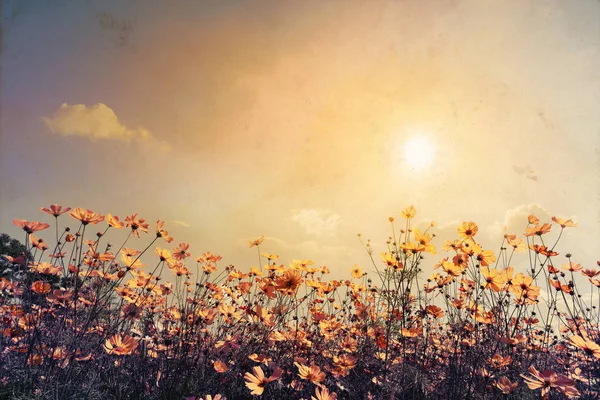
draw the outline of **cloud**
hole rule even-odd
[[[170,221],[173,226],[190,227],[190,224],[187,223],[183,221],[177,220],[174,220]]]
[[[505,229],[508,234],[522,235],[523,234],[528,223],[528,216],[533,214],[539,218],[542,223],[552,222],[551,221],[552,214],[542,206],[533,202],[532,204],[527,204],[521,205],[507,211],[506,211],[503,222],[496,222],[492,228],[493,233],[496,234],[499,238],[503,237]]]
[[[90,138],[92,140],[102,139],[130,141],[130,140],[149,141],[157,142],[148,130],[140,127],[136,129],[132,129],[121,123],[113,110],[109,107],[102,103],[89,107],[83,104],[70,105],[64,102],[56,111],[52,117],[44,117],[42,120],[46,126],[52,133],[59,134],[63,136],[81,136]],[[161,145],[163,149],[167,149],[168,145],[164,141]]]
[[[333,235],[342,221],[341,217],[337,214],[332,213],[324,210],[306,209],[301,209],[297,210],[293,210],[291,220],[297,222],[304,230],[307,234],[316,236]]]

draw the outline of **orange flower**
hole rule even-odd
[[[582,270],[582,268],[581,264],[574,264],[573,262],[569,262],[569,264],[562,264],[561,267],[566,270],[568,271],[575,272]]]
[[[567,220],[553,216],[551,220],[558,224],[563,228],[568,227],[577,227],[577,223],[575,223],[570,219]]]
[[[224,362],[220,361],[213,361],[213,367],[217,373],[223,373],[227,371],[227,366]]]
[[[156,254],[160,257],[160,261],[166,262],[169,266],[174,264],[175,261],[170,251],[166,249],[163,249],[159,247],[158,246],[155,250]]]
[[[190,245],[185,243],[180,243],[178,246],[173,249],[173,256],[179,261],[183,260],[191,255],[187,250],[188,250]]]
[[[351,273],[353,278],[358,279],[362,278],[363,274],[363,270],[356,265],[355,266],[352,270],[351,268]]]
[[[476,257],[481,266],[488,266],[492,263],[496,261],[496,258],[493,251],[491,250],[484,250],[476,249],[475,251]]]
[[[50,226],[48,223],[43,223],[35,221],[29,221],[21,219],[14,219],[13,222],[14,225],[22,229],[27,233],[30,234],[34,232],[39,231],[46,229]]]
[[[311,383],[318,384],[325,379],[325,373],[321,371],[320,367],[313,364],[309,366],[296,362],[294,364],[298,369],[300,378],[306,380],[310,381]]]
[[[575,335],[570,338],[572,344],[578,348],[584,351],[587,355],[592,356],[596,358],[600,358],[600,346],[591,340],[587,340],[578,335]]]
[[[174,239],[173,237],[169,235],[168,231],[162,229],[164,225],[164,221],[157,220],[156,225],[156,236],[160,238],[161,237],[167,241],[167,243],[171,243]]]
[[[47,283],[43,281],[36,281],[32,283],[31,288],[32,291],[38,294],[45,294],[50,292],[50,288],[51,288],[50,284]]]
[[[43,274],[54,275],[60,275],[61,269],[60,267],[45,262],[37,263],[37,262],[30,265],[30,269],[33,271]]]
[[[536,245],[530,245],[530,249],[537,253],[537,254],[541,254],[547,257],[550,257],[557,256],[559,253],[556,252],[547,248],[546,246],[542,245],[534,244]]]
[[[387,266],[395,271],[404,269],[403,263],[399,261],[399,259],[393,254],[388,252],[386,253],[381,253],[381,257],[384,262]]]
[[[433,316],[438,319],[443,317],[444,315],[444,311],[438,306],[434,305],[430,305],[425,308],[427,313]]]
[[[513,247],[514,251],[519,252],[524,252],[527,248],[525,243],[522,238],[517,238],[516,235],[507,235],[506,238],[509,245]]]
[[[293,294],[297,291],[298,287],[303,281],[301,274],[299,272],[291,270],[287,270],[284,275],[280,277],[275,280],[276,288],[277,289],[286,293],[287,294]]]
[[[269,383],[278,379],[281,375],[283,371],[278,368],[276,369],[271,377],[266,378],[260,366],[256,366],[258,367],[253,367],[253,374],[249,372],[246,372],[244,378],[246,381],[246,387],[251,390],[251,395],[262,395],[264,391],[265,386]]]
[[[52,204],[49,208],[42,207],[41,210],[55,217],[61,216],[60,215],[71,210],[70,206],[63,210],[62,208],[63,207],[56,204]]]
[[[128,335],[121,335],[120,333],[112,336],[106,340],[104,347],[108,354],[125,355],[131,354],[138,346],[138,341],[132,337]]]
[[[426,233],[427,234],[422,234],[420,230],[419,229],[415,229],[414,228],[413,233],[414,238],[419,244],[420,245],[425,247],[424,251],[432,254],[436,254],[436,251],[435,246],[430,243],[432,239],[431,235]]]
[[[514,300],[519,304],[535,304],[536,300],[540,293],[540,288],[533,285],[533,278],[529,276],[526,276],[519,272],[511,281],[510,291],[514,293],[518,297]]]
[[[533,376],[528,376],[521,374],[529,388],[533,390],[542,388],[542,396],[546,398],[551,388],[555,388],[569,398],[571,398],[579,396],[579,392],[575,387],[574,381],[551,370],[546,370],[539,372],[535,367],[531,366],[527,371]]]
[[[542,225],[536,224],[535,226],[526,228],[525,234],[523,235],[527,237],[537,235],[537,236],[541,236],[551,231],[552,227],[552,225],[548,223],[546,223]]]
[[[43,239],[39,238],[38,238],[33,234],[29,234],[29,236],[30,242],[33,247],[43,251],[47,250],[49,247],[44,241]]]
[[[69,213],[73,218],[81,221],[83,225],[93,224],[97,224],[103,221],[105,217],[99,214],[97,214],[90,210],[85,210],[81,208],[76,208],[71,212]]]
[[[483,276],[486,282],[483,288],[489,288],[496,292],[500,292],[505,282],[504,274],[497,270],[496,269],[490,270],[486,267],[481,267],[480,269]]]
[[[541,221],[533,214],[528,216],[528,223],[531,224],[537,224]]]
[[[312,396],[311,395],[311,400],[337,400],[337,395],[334,393],[330,393],[326,387],[318,388],[317,386],[315,393],[316,397]]]
[[[126,226],[131,228],[133,234],[140,238],[140,230],[146,233],[148,232],[149,225],[144,218],[138,218],[138,214],[136,213],[126,217],[125,222]]]
[[[478,227],[475,222],[463,222],[457,229],[459,236],[464,239],[471,239],[475,236],[478,231]]]
[[[501,390],[503,394],[508,395],[518,387],[518,383],[517,382],[513,383],[507,378],[505,377],[501,377],[494,383],[494,387],[495,386]]]
[[[401,212],[401,216],[406,219],[409,219],[414,218],[415,214],[416,216],[416,209],[411,204],[411,206],[405,209]]]
[[[120,221],[118,216],[113,216],[110,214],[106,214],[106,218],[108,225],[115,228],[115,229],[119,229],[124,227],[124,222]]]
[[[259,246],[264,240],[264,236],[261,236],[261,237],[253,241],[249,241],[249,247],[251,248],[255,246]]]

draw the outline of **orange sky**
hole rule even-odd
[[[4,2],[0,139],[0,230],[21,238],[11,219],[47,220],[39,208],[54,203],[124,216],[137,212],[152,222],[162,218],[177,242],[188,241],[195,256],[211,250],[242,269],[255,265],[255,253],[247,248],[247,240],[265,235],[264,251],[281,254],[283,262],[305,257],[345,274],[355,263],[368,268],[368,258],[355,237],[359,231],[381,251],[389,234],[387,217],[414,203],[420,218],[438,221],[442,237],[452,235],[459,221],[478,221],[484,246],[498,250],[504,225],[521,234],[528,212],[548,221],[552,214],[576,219],[580,227],[566,234],[563,249],[589,269],[596,263],[600,238],[600,119],[600,2],[529,1],[263,2],[163,1]],[[426,136],[437,148],[433,166],[416,171],[404,162],[398,150],[414,136]],[[444,255],[429,258],[431,266]]]

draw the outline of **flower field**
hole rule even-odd
[[[368,268],[349,268],[346,279],[329,279],[330,270],[309,260],[281,261],[277,255],[267,253],[269,243],[262,238],[249,242],[250,253],[261,265],[244,270],[220,263],[223,257],[206,251],[192,255],[189,243],[176,243],[159,220],[152,225],[135,213],[122,221],[116,216],[54,205],[44,209],[54,224],[17,219],[12,222],[23,231],[26,250],[19,256],[2,256],[0,274],[0,398],[31,399],[235,399],[258,398],[299,399],[505,399],[568,398],[595,399],[600,397],[600,270],[577,263],[559,243],[563,230],[576,228],[575,222],[555,217],[545,222],[530,214],[526,230],[502,236],[497,249],[485,249],[477,242],[478,225],[470,221],[457,226],[455,240],[436,243],[434,222],[426,230],[414,227],[415,208],[406,208],[397,221],[390,217],[391,235],[385,252],[376,254],[370,241],[361,241],[373,264]],[[117,245],[109,239],[114,230],[128,232],[125,240]],[[547,238],[550,231],[561,233],[550,243]]]

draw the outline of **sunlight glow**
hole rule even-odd
[[[404,161],[412,168],[416,170],[420,170],[432,165],[435,157],[435,149],[432,143],[425,137],[413,137],[404,144],[402,149]]]

